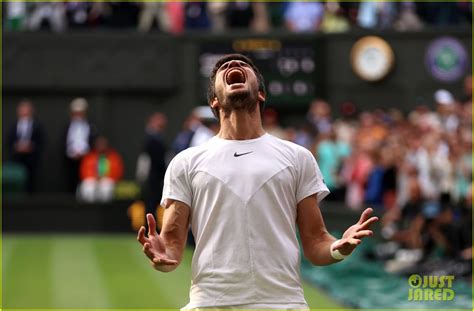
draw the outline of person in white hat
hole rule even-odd
[[[96,135],[95,127],[91,125],[87,119],[87,113],[88,103],[86,99],[80,97],[72,100],[70,104],[70,119],[63,136],[64,148],[65,165],[68,182],[68,191],[75,194],[79,181],[79,168],[82,157],[90,151],[92,143]]]
[[[437,106],[437,114],[438,120],[441,125],[443,130],[449,133],[454,133],[459,125],[459,120],[456,114],[456,107],[458,104],[451,92],[444,89],[438,89],[434,94],[434,99]]]
[[[194,131],[194,133],[190,142],[190,147],[198,146],[206,142],[213,137],[217,133],[218,127],[218,121],[213,114],[211,109],[207,106],[199,106],[194,109],[192,113],[193,113],[195,117],[199,120],[199,123]]]

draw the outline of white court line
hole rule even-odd
[[[18,240],[13,236],[11,235],[7,236],[6,237],[4,233],[2,236],[2,258],[1,256],[2,264],[2,279],[6,274],[6,272],[11,261],[12,257],[12,253],[15,247],[15,244],[18,244]]]

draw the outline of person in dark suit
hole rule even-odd
[[[29,193],[33,193],[35,189],[35,179],[40,156],[43,145],[43,132],[40,124],[34,117],[34,109],[33,104],[29,99],[25,99],[20,101],[17,108],[17,119],[16,121],[8,133],[7,144],[8,142],[8,149],[11,161],[23,165],[26,169],[28,174],[26,188]]]
[[[163,186],[163,181],[166,169],[166,159],[167,147],[164,140],[163,133],[166,127],[167,121],[165,114],[158,112],[151,115],[147,121],[145,138],[142,153],[140,157],[146,156],[146,168],[141,168],[140,170],[146,170],[141,178],[142,182],[145,182],[145,189],[144,194],[147,212],[154,214],[160,203]]]
[[[70,120],[66,127],[63,136],[63,150],[65,158],[65,165],[68,182],[68,191],[75,194],[79,181],[79,167],[82,159],[91,149],[92,143],[97,135],[95,128],[87,119],[87,112],[88,104],[85,98],[75,98],[70,105]]]

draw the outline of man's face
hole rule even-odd
[[[148,124],[148,129],[153,132],[157,132],[162,130],[165,129],[165,128],[167,124],[167,119],[165,115],[161,113],[156,113],[150,117]]]
[[[33,107],[31,103],[27,101],[24,101],[20,103],[17,109],[17,114],[19,118],[31,118],[33,114]]]
[[[250,65],[240,60],[230,60],[220,66],[216,73],[215,86],[215,92],[217,100],[215,98],[211,105],[215,105],[215,108],[220,107],[225,111],[245,109],[249,111],[255,111],[258,101],[264,101],[264,96],[262,92],[259,92],[258,80],[255,73]]]

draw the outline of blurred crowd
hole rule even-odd
[[[251,2],[247,1],[221,2],[112,2],[105,1],[95,2],[19,2],[3,2],[3,13],[4,29],[11,31],[33,31],[44,29],[61,32],[71,29],[90,29],[107,28],[136,29],[143,32],[156,31],[177,34],[187,31],[200,30],[210,30],[216,32],[221,32],[227,29],[244,29],[256,32],[267,32],[273,30],[287,30],[293,32],[323,32],[327,33],[342,32],[354,29],[392,29],[400,31],[415,31],[426,27],[471,24],[472,2],[416,2],[412,1],[396,2],[377,2],[369,1],[347,2],[326,1],[318,2]]]
[[[386,270],[406,274],[419,273],[421,268],[427,274],[443,271],[447,274],[469,277],[472,270],[470,262],[472,253],[472,76],[467,76],[464,81],[464,94],[457,98],[449,91],[440,89],[433,94],[433,101],[417,107],[405,114],[395,109],[358,112],[354,104],[347,102],[340,104],[342,117],[334,119],[332,115],[334,106],[321,99],[316,99],[311,103],[306,119],[307,123],[299,128],[283,128],[278,125],[276,110],[267,109],[264,113],[264,123],[268,132],[303,145],[312,151],[318,162],[326,184],[333,193],[327,199],[345,201],[347,208],[359,210],[366,206],[373,206],[381,217],[381,233],[386,242],[377,246],[375,256],[386,261]]]
[[[407,275],[418,273],[441,275],[446,274],[470,279],[472,270],[472,95],[472,75],[464,78],[464,93],[456,96],[444,89],[437,90],[430,101],[416,107],[405,114],[396,109],[368,111],[357,111],[357,107],[351,102],[343,102],[339,106],[317,98],[310,104],[305,121],[299,128],[279,126],[277,110],[269,109],[264,110],[263,121],[267,132],[304,146],[312,151],[317,160],[325,182],[331,192],[327,200],[344,201],[349,209],[360,210],[368,206],[372,206],[381,217],[381,235],[385,242],[376,246],[374,255],[377,259],[384,260],[386,271]],[[340,117],[333,118],[334,108],[338,108]]]
[[[395,109],[388,110],[362,111],[354,118],[355,106],[348,102],[341,105],[345,117],[337,119],[332,118],[330,105],[323,100],[316,100],[312,103],[307,116],[310,126],[305,130],[286,129],[287,138],[307,145],[316,157],[326,183],[333,193],[328,199],[345,200],[347,207],[358,210],[366,206],[373,206],[381,217],[381,233],[386,242],[377,247],[375,256],[386,260],[386,269],[391,272],[397,272],[405,274],[418,273],[422,270],[427,274],[441,273],[469,277],[472,270],[471,261],[472,253],[472,79],[470,75],[465,80],[464,94],[458,98],[445,89],[434,92],[432,102],[417,107],[405,115]],[[308,138],[308,133],[317,133]]]

